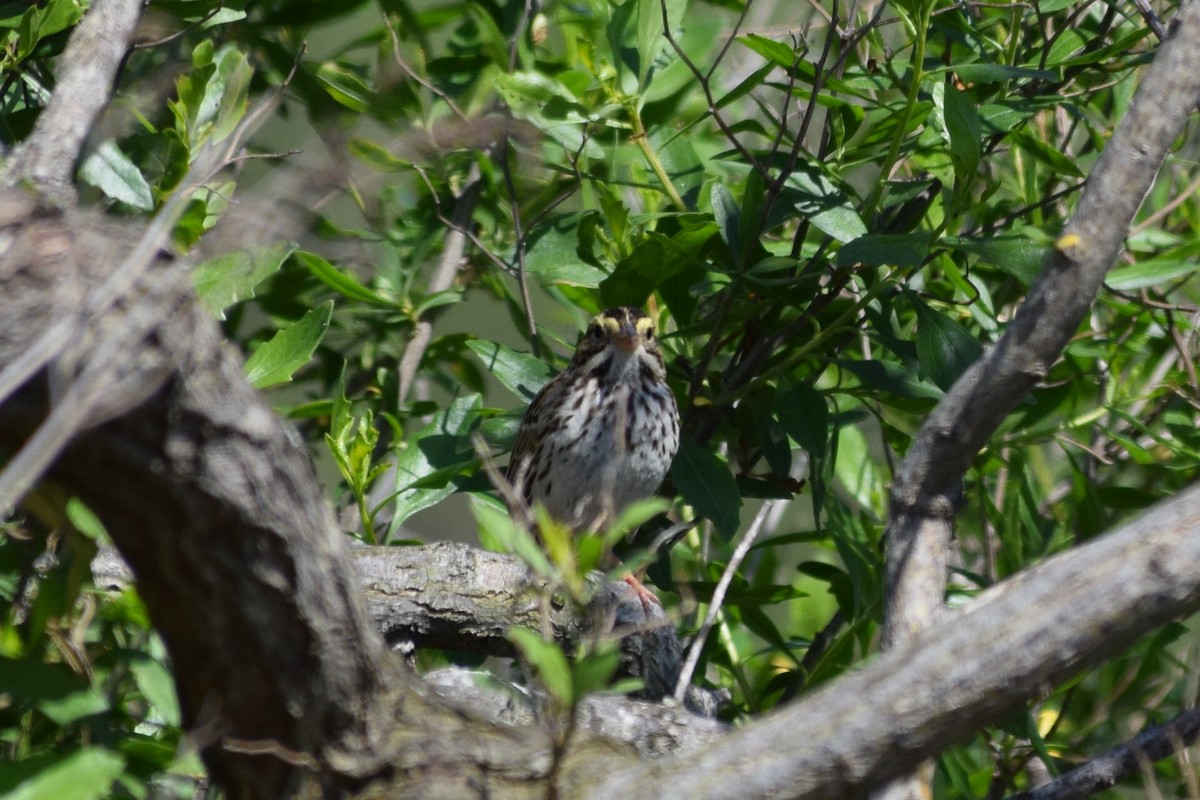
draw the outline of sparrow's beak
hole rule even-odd
[[[634,325],[627,324],[622,326],[613,336],[613,340],[617,347],[626,352],[633,352],[640,345],[640,338]]]

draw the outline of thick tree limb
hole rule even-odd
[[[942,606],[947,570],[947,555],[962,477],[972,460],[1008,414],[1048,372],[1090,308],[1106,274],[1116,259],[1135,213],[1200,95],[1200,3],[1193,2],[1181,8],[1172,38],[1162,46],[1127,112],[1091,173],[1078,206],[1058,240],[1056,249],[1024,304],[998,343],[960,377],[922,426],[897,473],[891,489],[891,512],[887,535],[887,589],[884,647],[896,647],[935,621]],[[878,795],[896,800],[919,796],[926,777],[919,776]]]
[[[1062,554],[981,594],[966,610],[802,700],[686,758],[673,758],[625,771],[584,798],[626,796],[645,786],[670,786],[674,796],[697,798],[854,798],[951,745],[968,740],[980,726],[997,721],[1070,676],[1113,656],[1157,626],[1200,609],[1200,490],[1192,488],[1117,531]]]
[[[621,634],[622,674],[643,680],[644,687],[636,696],[656,701],[672,694],[681,670],[681,649],[671,621],[660,606],[645,607],[633,589],[622,580],[596,587],[594,607],[581,615],[568,604],[556,602],[517,557],[493,553],[456,542],[443,542],[421,547],[354,547],[350,552],[372,622],[390,645],[401,649],[430,647],[481,655],[508,657],[516,655],[506,635],[511,628],[550,629],[555,640],[569,651],[596,628]],[[92,561],[92,574],[97,587],[118,590],[133,582],[133,575],[116,552],[105,548]],[[724,694],[693,687],[682,702],[692,712],[712,718],[727,699]]]
[[[67,199],[74,198],[72,179],[75,163],[95,120],[107,104],[117,70],[131,42],[141,15],[142,0],[96,0],[71,35],[50,103],[40,115],[32,133],[18,148],[0,171],[0,185],[6,185],[17,179],[29,179],[43,191]]]

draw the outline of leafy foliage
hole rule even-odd
[[[700,521],[651,571],[685,632],[697,628],[747,513],[767,498],[791,500],[739,569],[702,658],[702,679],[733,690],[735,718],[764,711],[841,673],[873,652],[883,596],[881,546],[891,471],[932,405],[1005,326],[1039,269],[1155,44],[1145,24],[1114,5],[1047,3],[1026,6],[909,0],[879,7],[824,2],[819,9],[692,0],[595,0],[547,5],[533,16],[521,2],[233,3],[164,0],[150,9],[174,36],[132,53],[121,83],[136,123],[96,145],[79,176],[114,213],[152,212],[179,191],[189,192],[175,242],[198,256],[197,291],[243,349],[257,385],[289,384],[272,396],[341,479],[337,502],[354,510],[356,537],[394,544],[414,537],[422,511],[457,493],[488,496],[475,436],[497,453],[510,447],[522,404],[562,364],[585,317],[611,304],[644,304],[658,320],[686,439],[669,478],[677,516]],[[1192,481],[1200,462],[1195,361],[1197,198],[1187,173],[1197,149],[1187,141],[1146,199],[1126,255],[1064,356],[977,458],[964,485],[952,603],[1105,529]],[[7,702],[0,723],[10,760],[0,782],[32,796],[57,796],[57,785],[110,786],[140,797],[152,775],[195,768],[175,753],[182,740],[146,617],[131,594],[102,599],[87,584],[88,538],[52,513],[32,513],[0,541]],[[1183,627],[1171,627],[939,762],[938,797],[971,797],[1025,787],[1032,757],[1055,771],[1188,702],[1182,653],[1194,645]],[[80,10],[67,0],[2,16],[0,135],[9,146],[25,137],[52,87],[53,62]],[[337,170],[294,157],[265,159],[192,188],[184,179],[203,146],[229,140],[259,98],[285,84],[285,101],[250,150],[263,155],[325,141]],[[564,705],[607,679],[608,651],[569,666],[534,637],[514,634],[523,654]],[[543,556],[477,500],[486,539],[570,579],[595,561],[590,545]],[[176,76],[164,104],[136,96],[166,73]],[[262,247],[222,247],[221,226]],[[1154,779],[1175,786],[1177,767],[1162,764]]]

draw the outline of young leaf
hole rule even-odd
[[[526,401],[531,401],[536,394],[555,374],[554,370],[544,362],[534,356],[518,352],[501,344],[480,340],[468,340],[467,345],[481,361],[486,369],[502,384],[516,395]]]
[[[259,389],[290,381],[294,373],[308,363],[328,328],[333,309],[333,301],[328,301],[320,306],[307,312],[301,319],[277,332],[272,338],[259,346],[246,362],[244,369],[248,381]]]
[[[506,636],[534,671],[544,687],[562,708],[571,708],[576,698],[573,683],[572,672],[562,651],[555,643],[548,642],[535,632],[526,628],[511,628]]]
[[[268,277],[278,272],[285,260],[295,249],[295,245],[277,245],[269,247],[246,250],[236,250],[210,258],[193,271],[194,286],[201,304],[219,319],[225,319],[225,310],[235,303],[255,296],[255,289]]]

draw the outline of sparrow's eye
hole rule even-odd
[[[653,327],[646,327],[645,337],[648,341],[654,339],[654,331]]]
[[[586,335],[589,340],[595,342],[602,340],[603,336],[603,332],[600,326],[593,324],[588,327]]]

